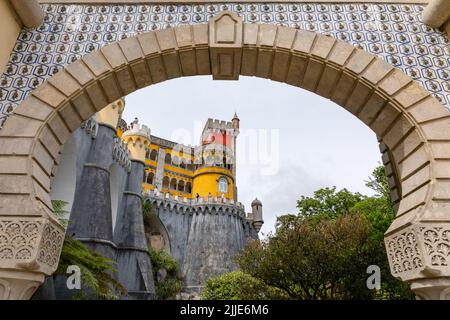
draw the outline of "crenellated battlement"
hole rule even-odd
[[[207,132],[212,132],[224,130],[233,130],[233,126],[232,122],[223,120],[208,118],[203,130],[203,134]]]
[[[149,142],[151,139],[151,129],[147,126],[143,124],[142,125],[138,123],[132,123],[127,131],[124,132],[122,137],[125,138],[132,136],[139,136],[144,138],[148,140]]]
[[[243,219],[249,220],[250,214],[245,214],[245,206],[241,203],[230,199],[215,197],[200,197],[195,199],[191,199],[184,197],[174,196],[168,193],[159,192],[154,190],[144,191],[143,195],[144,199],[148,199],[153,205],[182,213],[192,214],[196,213],[227,214],[237,216]]]

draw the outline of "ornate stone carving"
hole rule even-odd
[[[0,263],[3,268],[11,267],[11,268],[32,270],[50,274],[56,269],[58,263],[60,252],[64,239],[64,231],[62,227],[51,221],[43,218],[23,218],[15,217],[7,218],[3,217],[0,221]]]
[[[400,278],[405,281],[433,276],[450,276],[450,225],[446,223],[438,224],[429,224],[422,223],[406,228],[386,237],[385,241],[392,274]]]
[[[125,168],[127,172],[130,172],[131,168],[131,161],[129,158],[129,152],[127,147],[124,141],[118,137],[114,137],[114,144],[112,154],[113,160],[114,160],[120,165]]]
[[[428,226],[426,227],[421,227],[420,230],[424,241],[425,251],[429,259],[429,263],[433,266],[440,267],[445,267],[449,266],[450,258],[450,226]]]
[[[4,220],[0,222],[0,260],[24,260],[31,259],[33,251],[35,250],[42,226],[42,221],[12,220]]]
[[[92,117],[82,123],[81,126],[82,129],[85,129],[86,134],[91,135],[92,139],[94,139],[97,137],[99,125],[97,121],[93,118]]]
[[[43,232],[42,236],[41,243],[37,257],[37,261],[45,264],[51,267],[56,269],[58,264],[59,258],[60,249],[62,246],[64,239],[64,234],[61,230],[50,224],[45,224],[43,228]]]
[[[416,236],[415,231],[411,228],[386,240],[387,251],[391,268],[391,273],[395,276],[401,275],[423,267],[423,260],[420,253]]]
[[[223,10],[229,10],[241,16],[245,23],[263,23],[279,25],[316,32],[346,41],[376,55],[392,65],[404,71],[430,91],[448,108],[450,104],[450,98],[448,48],[448,39],[445,33],[424,25],[420,17],[427,1],[422,0],[414,4],[408,4],[395,0],[390,3],[376,3],[367,0],[351,4],[337,3],[312,3],[306,4],[302,1],[287,3],[238,3],[240,2],[159,4],[129,3],[114,4],[110,3],[94,4],[81,1],[60,1],[40,4],[45,14],[45,22],[36,29],[23,29],[11,54],[9,62],[0,78],[0,127],[15,108],[40,84],[70,63],[99,48],[125,38],[133,37],[139,33],[187,24],[205,23],[212,16]]]

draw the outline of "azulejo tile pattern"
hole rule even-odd
[[[239,14],[246,23],[269,23],[320,32],[351,43],[381,57],[389,63],[403,70],[436,96],[450,111],[450,44],[445,34],[422,24],[420,17],[424,5],[386,4],[310,4],[256,3],[252,4],[228,3],[227,4],[171,5],[90,5],[44,4],[43,9],[46,15],[44,23],[37,30],[23,30],[19,36],[4,73],[0,78],[0,127],[18,104],[37,86],[60,69],[84,55],[109,43],[147,31],[171,27],[182,24],[205,23],[210,17],[223,10],[230,10]]]

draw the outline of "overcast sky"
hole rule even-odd
[[[230,121],[236,111],[240,119],[240,135],[238,139],[237,182],[239,199],[246,207],[247,212],[251,210],[250,203],[256,196],[262,201],[265,224],[262,229],[263,234],[274,230],[276,216],[288,213],[296,213],[296,201],[302,195],[310,196],[318,187],[335,186],[370,195],[372,191],[365,187],[364,182],[373,170],[380,162],[380,155],[375,135],[372,131],[350,113],[332,102],[305,90],[268,80],[257,78],[241,77],[239,81],[213,81],[210,76],[180,78],[168,81],[142,89],[126,97],[126,106],[123,118],[129,122],[136,116],[151,128],[153,135],[187,144],[198,145],[200,133],[207,118],[212,118]]]

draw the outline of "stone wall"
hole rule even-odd
[[[162,193],[158,196],[152,193],[147,196],[153,206],[155,213],[159,218],[167,231],[170,243],[170,254],[179,262],[185,286],[184,291],[191,292],[198,292],[207,279],[233,270],[237,267],[233,261],[234,256],[243,249],[248,239],[258,239],[258,235],[252,224],[252,220],[247,220],[243,205],[236,203],[217,203],[213,202],[193,203],[187,203],[182,199],[176,200],[172,198],[166,199]]]

